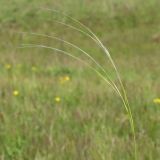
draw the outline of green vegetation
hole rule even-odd
[[[137,145],[137,160],[159,160],[160,154],[160,103],[158,98],[160,97],[160,26],[160,2],[157,0],[136,0],[132,1],[122,0],[76,0],[55,1],[47,0],[17,0],[9,1],[1,0],[0,5],[0,36],[0,128],[0,160],[101,160],[134,160],[134,141],[127,114],[120,98],[110,86],[90,68],[83,63],[61,53],[49,49],[37,47],[31,48],[16,48],[23,44],[32,44],[43,45],[58,48],[77,56],[104,75],[98,67],[83,53],[77,50],[76,48],[56,39],[42,35],[43,34],[57,37],[65,41],[73,43],[91,55],[97,62],[103,66],[116,85],[120,87],[117,77],[107,57],[93,40],[69,26],[62,24],[63,23],[71,25],[86,32],[86,30],[68,18],[43,8],[49,8],[56,9],[68,14],[87,26],[95,33],[109,50],[116,64],[119,71],[127,93],[134,119],[135,125]]]

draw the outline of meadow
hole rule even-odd
[[[126,0],[61,0],[57,1],[45,0],[16,0],[10,1],[0,0],[0,97],[0,160],[160,160],[160,16],[159,12],[160,8],[160,0],[136,0],[132,1]],[[121,87],[114,69],[109,60],[102,50],[88,34],[85,28],[68,17],[61,13],[65,13],[79,21],[94,32],[108,49],[116,65],[125,88],[132,112],[135,128],[135,132],[137,148],[137,155],[135,158],[135,150],[133,134],[128,115],[121,99],[116,93],[97,72],[107,78],[105,73],[101,69],[92,59],[84,54],[80,49],[82,49],[96,60],[105,70],[107,74],[119,89]],[[54,47],[81,59],[80,61],[59,51],[44,47],[42,46]],[[45,8],[55,9],[59,11],[58,13]],[[71,43],[81,48],[79,49],[68,43]]]

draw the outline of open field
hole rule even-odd
[[[98,67],[84,54],[72,46],[68,45],[64,41],[70,42],[78,46],[92,56],[98,63],[102,65],[115,84],[120,88],[116,75],[107,57],[91,38],[62,23],[69,24],[80,30],[86,31],[83,27],[77,24],[70,19],[60,14],[55,13],[40,7],[57,9],[68,14],[87,26],[96,34],[108,49],[117,66],[127,93],[134,119],[137,148],[137,160],[160,160],[160,103],[153,100],[160,97],[160,4],[159,0],[138,0],[133,1],[121,0],[76,0],[54,1],[48,0],[44,1],[40,0],[17,0],[9,1],[1,0],[0,3],[0,69],[0,160],[114,160],[135,160],[133,135],[131,130],[127,113],[120,98],[110,86],[95,72],[85,64],[61,53],[48,49],[40,47],[24,48],[17,48],[22,44],[30,44],[43,45],[58,48],[79,57],[92,67],[104,75]],[[52,37],[53,36],[60,38],[61,41]],[[52,36],[47,38],[46,34]]]

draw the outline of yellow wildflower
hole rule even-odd
[[[152,101],[156,104],[160,104],[160,98],[156,98]]]
[[[56,96],[54,100],[55,100],[55,102],[59,103],[61,100],[62,99],[58,96]]]
[[[12,65],[11,67],[11,64],[6,64],[5,67],[7,70],[11,69]]]
[[[70,77],[69,76],[65,76],[64,79],[65,81],[69,81],[70,79]]]
[[[63,76],[65,77],[60,77],[60,83],[63,84],[68,81],[70,81],[70,77],[68,76]]]
[[[18,90],[14,90],[13,93],[14,96],[18,96],[19,95],[19,91]]]

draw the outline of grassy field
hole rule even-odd
[[[129,123],[129,119],[121,99],[109,85],[93,70],[90,67],[92,67],[104,75],[95,63],[94,63],[83,53],[79,51],[74,47],[67,44],[64,41],[70,42],[78,46],[85,51],[91,56],[101,65],[102,65],[115,84],[120,88],[120,85],[114,70],[109,60],[99,46],[90,38],[75,29],[79,29],[87,32],[84,28],[63,15],[40,8],[41,7],[55,9],[68,14],[87,26],[97,35],[110,52],[112,57],[116,64],[120,74],[127,93],[135,124],[135,131],[137,146],[137,160],[160,160],[160,101],[160,59],[160,4],[159,0],[136,0],[132,1],[122,0],[62,0],[57,1],[45,0],[16,0],[10,1],[0,0],[0,62],[0,160],[135,160],[133,134]],[[61,53],[48,49],[40,47],[26,48],[17,48],[23,44],[47,45],[46,46],[58,48],[80,58],[90,65],[89,67],[85,64]],[[43,34],[58,37],[61,41],[53,38],[42,35]],[[75,28],[62,24],[63,23],[74,26]]]

